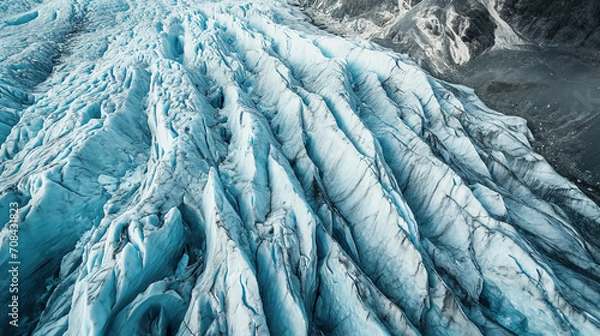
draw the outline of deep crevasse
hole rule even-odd
[[[313,27],[296,8],[278,1],[237,2],[97,0],[10,1],[0,23],[0,124],[0,220],[8,222],[8,202],[20,202],[21,285],[22,333],[38,335],[231,334],[451,334],[598,334],[600,330],[600,254],[597,240],[600,209],[533,151],[525,121],[488,110],[469,89],[433,79],[405,57],[365,42],[334,37]],[[1,230],[0,265],[8,266],[8,232]],[[0,303],[9,300],[4,281],[0,289]],[[2,328],[8,328],[7,314],[1,314]]]

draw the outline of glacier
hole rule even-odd
[[[19,204],[19,327],[8,324],[9,282],[0,281],[1,335],[480,335],[599,335],[600,327],[600,208],[531,149],[532,136],[524,119],[495,112],[484,105],[469,88],[435,79],[409,58],[367,41],[336,37],[313,26],[295,3],[278,0],[234,1],[144,0],[9,0],[0,5],[0,222],[9,223],[9,204]],[[0,232],[0,266],[10,270],[10,229],[8,224]]]

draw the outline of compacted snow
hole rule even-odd
[[[100,0],[10,0],[0,4],[0,221],[9,223],[9,203],[19,203],[19,327],[13,327],[6,307],[0,316],[2,334],[64,335],[312,335],[458,335],[497,334],[598,335],[600,331],[600,209],[530,148],[530,134],[523,119],[502,115],[485,107],[469,89],[433,79],[408,58],[367,42],[346,40],[315,29],[298,9],[282,1]],[[10,268],[9,242],[12,235],[8,225],[1,231],[0,265],[3,273]],[[0,298],[3,308],[11,299],[7,281],[1,281]]]

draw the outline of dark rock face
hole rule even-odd
[[[506,0],[499,1],[496,5],[501,16],[518,31],[531,39],[545,45],[583,46],[596,48],[600,47],[600,2],[580,0]]]
[[[479,55],[494,45],[494,32],[497,26],[491,19],[489,11],[483,6],[473,1],[467,3],[463,3],[457,6],[457,11],[464,14],[464,15],[470,23],[461,39],[469,46],[471,54],[475,55]]]

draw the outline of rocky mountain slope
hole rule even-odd
[[[491,49],[517,48],[533,44],[549,46],[589,47],[596,48],[600,47],[600,3],[592,1],[562,0],[545,1],[531,0],[388,0],[367,1],[363,0],[300,0],[300,3],[317,22],[339,34],[376,40],[407,53],[421,65],[439,75],[454,70],[454,66],[461,65]]]

